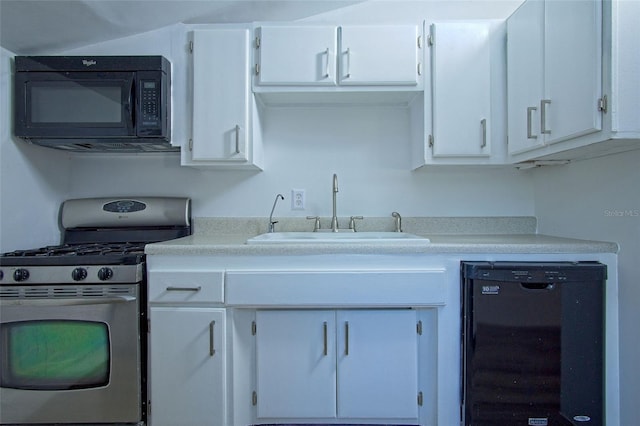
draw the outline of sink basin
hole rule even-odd
[[[247,240],[246,244],[303,244],[308,243],[312,244],[325,243],[424,243],[430,243],[429,239],[408,233],[390,232],[276,232],[262,234]]]

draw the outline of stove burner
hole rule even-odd
[[[24,250],[18,250],[3,254],[4,257],[53,257],[76,256],[103,256],[116,255],[120,256],[125,255],[140,255],[144,253],[144,243],[92,243],[90,244],[69,244],[53,246],[48,246],[36,249]]]

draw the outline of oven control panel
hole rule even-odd
[[[103,210],[107,212],[118,213],[129,213],[142,211],[146,209],[146,204],[138,201],[132,200],[119,200],[104,204]]]
[[[2,266],[0,269],[0,285],[45,284],[45,283],[58,284],[76,284],[119,283],[135,283],[143,281],[143,275],[144,263],[133,265],[94,265],[72,266],[20,266],[8,267]]]
[[[191,208],[191,199],[182,197],[139,197],[131,198],[126,197],[122,198],[92,198],[67,200],[63,204],[61,210],[61,224],[64,229],[83,228],[110,228],[149,227],[190,226]]]

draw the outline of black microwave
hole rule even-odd
[[[30,143],[71,151],[134,152],[147,151],[178,151],[179,147],[171,146],[171,63],[163,56],[16,56],[14,80],[14,134]]]

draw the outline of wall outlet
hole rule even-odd
[[[305,210],[306,205],[305,204],[305,189],[291,189],[291,210]]]

